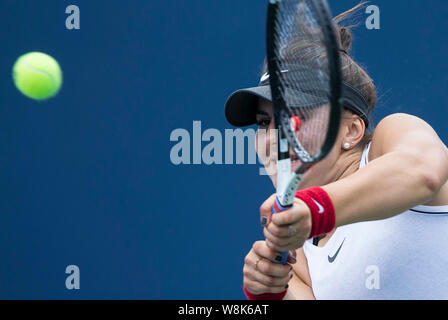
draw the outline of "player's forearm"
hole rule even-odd
[[[348,177],[323,187],[327,192],[332,200],[336,211],[336,227],[363,221],[377,220],[389,218],[420,204],[426,203],[433,198],[441,186],[443,180],[419,158],[396,152],[385,155],[372,161],[365,167]]]
[[[288,291],[283,300],[315,300],[315,298],[311,287],[308,285],[296,275],[290,280]]]
[[[283,300],[316,300],[313,294],[312,289],[303,284],[293,287],[292,288],[291,284],[286,295]]]

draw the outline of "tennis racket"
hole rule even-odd
[[[275,126],[277,130],[277,170],[276,203],[273,209],[273,214],[279,213],[292,207],[296,191],[305,172],[313,165],[327,156],[334,145],[340,125],[342,109],[342,76],[340,64],[340,48],[328,5],[325,0],[269,0],[267,23],[267,60]],[[286,264],[289,252],[283,252],[281,264]]]

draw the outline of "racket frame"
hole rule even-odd
[[[286,0],[269,0],[267,22],[266,42],[268,71],[270,76],[270,84],[275,125],[278,137],[277,144],[278,148],[277,175],[277,202],[285,210],[292,206],[297,189],[305,172],[316,163],[325,158],[331,151],[337,138],[342,112],[342,77],[340,55],[336,32],[326,0],[314,0],[310,1],[319,24],[322,29],[326,46],[330,79],[330,91],[329,98],[330,108],[329,125],[325,140],[321,149],[316,156],[310,157],[297,140],[289,125],[289,116],[287,112],[286,103],[282,96],[281,83],[278,77],[282,71],[276,55],[277,49],[277,43],[274,39],[276,34],[275,30],[276,18],[281,2]],[[291,173],[291,163],[289,151],[289,145],[302,163],[292,175]]]

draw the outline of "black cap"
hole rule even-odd
[[[269,83],[269,74],[265,73],[262,77],[258,87],[247,88],[238,90],[230,95],[225,105],[225,115],[228,122],[232,125],[238,127],[244,127],[256,124],[256,112],[259,98],[272,102],[271,89]],[[344,81],[343,86],[343,106],[361,117],[364,121],[369,131],[373,130],[373,115],[370,111],[369,105],[365,97],[358,89]],[[315,105],[329,100],[321,96],[314,94],[310,95],[305,83],[300,89],[300,93],[296,91],[290,93],[290,96],[294,96],[293,101],[304,108],[308,105]]]
[[[257,122],[255,116],[259,98],[262,98],[271,101],[271,90],[269,85],[267,86],[262,86],[238,90],[231,95],[226,102],[225,111],[227,121],[232,125],[238,127],[244,127],[253,125]]]
[[[243,127],[250,126],[256,123],[256,119],[255,116],[259,98],[266,99],[264,100],[272,101],[271,90],[269,83],[269,75],[266,73],[261,79],[258,87],[256,87],[241,89],[231,94],[226,103],[225,108],[225,115],[228,122],[232,125],[238,127]]]

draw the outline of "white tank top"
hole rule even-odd
[[[357,223],[337,228],[335,232],[324,247],[320,248],[313,244],[313,240],[308,240],[303,247],[308,263],[315,299],[448,299],[448,206],[427,206],[419,205],[394,217],[385,220]],[[360,168],[368,164],[369,144],[364,150],[360,164]]]

